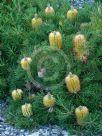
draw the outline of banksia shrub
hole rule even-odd
[[[0,49],[1,53],[0,60],[0,98],[6,97],[8,104],[5,114],[8,121],[17,127],[29,129],[36,127],[40,125],[51,124],[55,124],[67,129],[76,135],[100,135],[102,132],[102,112],[100,106],[102,102],[102,83],[102,73],[101,75],[102,67],[101,59],[102,57],[102,38],[101,34],[102,28],[102,20],[101,15],[99,10],[98,12],[98,6],[94,5],[94,7],[86,7],[81,9],[77,9],[73,15],[72,9],[67,19],[66,15],[68,10],[70,6],[66,0],[61,0],[60,3],[54,0],[50,0],[51,6],[54,10],[54,14],[50,16],[45,14],[45,9],[48,2],[47,0],[42,1],[40,0],[28,1],[24,1],[12,1],[12,4],[7,5],[3,6],[5,2],[1,2],[0,7],[1,11],[0,18]],[[80,105],[85,105],[90,113],[89,119],[88,115],[84,121],[83,121],[81,117],[83,108],[79,108],[78,110],[80,114],[75,114],[76,108]],[[11,90],[15,88],[22,88],[23,92],[21,97],[18,92],[12,100],[11,96]],[[48,98],[47,91],[54,95]],[[36,12],[39,15],[32,18]],[[72,39],[78,36],[74,43]],[[86,23],[91,24],[88,26],[81,23]],[[13,100],[18,98],[21,98],[16,101]],[[32,59],[29,63],[28,58]],[[68,74],[71,70],[73,73]],[[25,60],[25,56],[29,56]],[[80,31],[80,34],[75,34]],[[53,112],[50,110],[53,109]]]

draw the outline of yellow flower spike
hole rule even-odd
[[[75,109],[75,113],[78,125],[79,124],[80,125],[84,125],[86,121],[89,114],[89,111],[87,107],[85,106],[79,106],[79,107]]]
[[[87,44],[85,43],[87,43],[86,38],[83,34],[78,33],[74,38],[73,42],[74,44],[74,51],[78,60],[85,61],[86,61],[89,55],[89,52],[87,48]]]
[[[78,76],[74,74],[72,74],[71,71],[65,79],[65,81],[68,91],[71,93],[76,93],[80,91],[80,81]]]
[[[53,97],[54,96],[49,93],[43,97],[43,105],[48,108],[53,107],[55,104],[55,98]]]
[[[28,117],[32,116],[33,114],[32,110],[32,106],[29,102],[27,105],[27,103],[23,105],[22,104],[21,108],[23,116]]]
[[[36,29],[41,26],[43,22],[41,18],[37,16],[39,15],[35,14],[35,16],[32,20],[32,28],[35,29]]]
[[[86,39],[84,35],[79,33],[74,37],[74,46],[76,49],[80,51],[79,49],[84,46],[85,46],[86,42]]]
[[[49,36],[49,40],[50,46],[56,48],[60,48],[58,49],[62,48],[62,37],[61,33],[57,31],[54,31],[50,33]]]
[[[68,10],[67,14],[67,18],[71,21],[75,20],[76,16],[77,18],[78,13],[77,9],[76,9],[73,7],[72,6],[70,10]]]
[[[15,89],[17,90],[13,90],[11,95],[12,95],[13,100],[16,101],[23,99],[22,98],[23,91],[20,89]]]
[[[21,62],[21,66],[24,70],[28,70],[29,68],[29,66],[32,60],[30,57],[26,57],[22,59]]]
[[[48,15],[53,15],[55,12],[52,6],[51,7],[49,3],[45,10],[45,14]]]

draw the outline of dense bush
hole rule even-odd
[[[1,55],[0,62],[0,98],[6,97],[9,103],[6,113],[7,120],[11,123],[16,126],[25,128],[29,129],[37,126],[49,123],[53,124],[57,124],[69,130],[73,133],[80,135],[84,132],[84,135],[94,135],[98,133],[102,133],[102,113],[101,109],[102,99],[102,62],[101,64],[102,56],[102,15],[97,11],[97,6],[91,7],[86,7],[77,11],[79,12],[78,16],[74,22],[69,21],[66,17],[67,10],[70,8],[68,3],[63,2],[60,8],[56,7],[56,2],[51,0],[51,5],[54,7],[56,14],[51,16],[46,17],[44,10],[47,4],[47,0],[45,0],[42,4],[40,0],[33,1],[29,0],[25,1],[21,0],[18,2],[14,1],[9,5],[5,2],[1,2],[0,5],[1,10],[0,17],[0,39],[1,37],[0,44]],[[84,62],[77,59],[73,51],[73,39],[77,32],[84,34],[87,39],[87,44],[89,52],[88,60]],[[81,83],[81,91],[77,94],[70,94],[67,89],[64,82],[64,78],[70,71],[78,75],[80,79]],[[84,105],[88,107],[90,114],[88,121],[85,126],[78,126],[76,121],[75,114],[75,108],[81,105]],[[56,30],[60,31],[62,35],[63,41],[63,48],[59,50],[55,50],[51,49],[49,44],[48,37],[49,33]],[[56,100],[56,104],[54,107],[53,112],[48,112],[48,109],[43,106],[43,97],[49,90]],[[33,108],[33,115],[29,118],[23,117],[21,110],[21,105],[28,102],[31,103]],[[35,31],[32,29],[31,22],[32,18],[37,11],[39,17],[41,17],[43,21],[43,25]],[[17,102],[13,101],[10,95],[12,90],[17,88],[23,89],[23,96],[22,100]],[[32,58],[32,62],[30,66],[30,70],[26,71],[21,68],[20,61],[24,56]],[[42,68],[46,68],[46,75],[42,78],[38,78],[38,73]],[[29,100],[28,95],[34,93],[35,93],[34,101]],[[80,28],[80,23],[88,23],[88,25]]]

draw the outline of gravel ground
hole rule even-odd
[[[0,136],[69,136],[69,133],[64,130],[63,130],[59,127],[55,125],[56,126],[50,126],[52,125],[40,127],[39,129],[34,129],[31,131],[27,131],[23,129],[18,129],[8,124],[3,117],[3,108],[5,108],[6,104],[7,103],[1,102],[0,103]],[[94,0],[71,0],[71,5],[73,5],[75,7],[81,8],[87,3],[88,5],[92,5],[94,2]],[[59,0],[58,0],[59,2],[61,1]]]
[[[85,6],[87,3],[87,5],[91,5],[94,4],[94,0],[70,0],[70,2],[71,5],[76,8],[81,8]],[[58,8],[61,4],[62,0],[57,0]],[[69,1],[69,0],[67,0],[65,1]]]
[[[71,5],[73,5],[75,7],[80,8],[85,7],[83,6],[87,4],[90,5],[94,4],[94,0],[70,0]]]

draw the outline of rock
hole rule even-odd
[[[10,135],[10,134],[9,130],[7,130],[3,133],[6,135]]]
[[[33,133],[27,136],[39,136],[39,132],[34,132],[36,133]]]
[[[62,132],[63,136],[68,136],[69,135],[68,132],[64,131]]]
[[[4,117],[3,119],[0,115],[0,122],[4,122]]]
[[[22,130],[20,130],[21,133],[25,133],[24,132],[23,128]]]

